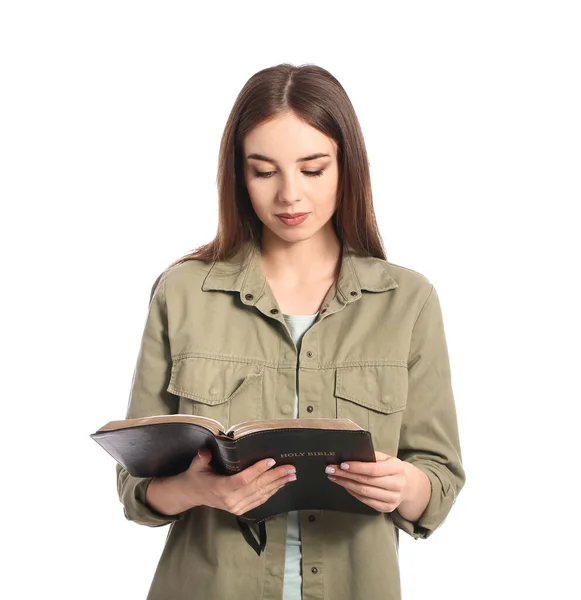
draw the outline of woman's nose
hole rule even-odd
[[[297,177],[293,176],[285,176],[281,178],[281,185],[279,191],[279,196],[280,200],[286,204],[294,203],[300,199],[300,184]]]

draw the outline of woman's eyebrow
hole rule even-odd
[[[257,153],[251,153],[245,158],[250,159],[254,159],[272,163],[276,165],[277,163],[275,160],[264,155]],[[329,154],[319,152],[305,157],[298,158],[296,161],[297,163],[304,162],[324,157],[330,157]]]

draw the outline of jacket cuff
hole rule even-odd
[[[146,499],[146,489],[154,478],[150,477],[143,478],[133,477],[127,472],[121,496],[121,501],[123,505],[124,514],[126,518],[139,524],[154,527],[162,526],[181,519],[185,516],[185,512],[174,515],[167,515],[157,511],[147,504]]]
[[[424,512],[418,520],[413,522],[403,517],[396,508],[392,513],[392,518],[394,523],[398,528],[407,533],[415,539],[426,539],[442,524],[449,512],[455,500],[456,495],[453,486],[445,481],[438,471],[425,463],[411,460],[409,462],[424,472],[430,480],[431,488],[431,496]]]

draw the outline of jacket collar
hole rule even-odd
[[[244,304],[254,305],[264,295],[267,282],[261,267],[261,256],[259,246],[248,240],[232,259],[224,261],[214,261],[203,282],[202,291],[229,291],[238,292]],[[352,302],[360,298],[362,290],[373,292],[382,292],[397,288],[398,284],[389,273],[386,266],[386,262],[376,258],[356,254],[351,247],[344,244],[342,251],[342,262],[337,283],[337,291],[344,304]]]

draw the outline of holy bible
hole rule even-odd
[[[226,432],[220,423],[210,418],[188,415],[173,414],[112,421],[91,434],[92,438],[132,475],[138,477],[172,476],[186,470],[201,447],[207,447],[212,453],[211,466],[220,474],[229,475],[237,473],[265,458],[275,458],[276,465],[291,464],[296,467],[297,480],[284,486],[263,504],[240,516],[242,520],[256,523],[275,515],[295,510],[320,509],[369,514],[380,514],[376,510],[358,500],[340,486],[328,480],[325,469],[328,464],[339,464],[345,461],[375,462],[375,455],[371,434],[349,419],[307,418],[247,421],[233,426]]]

